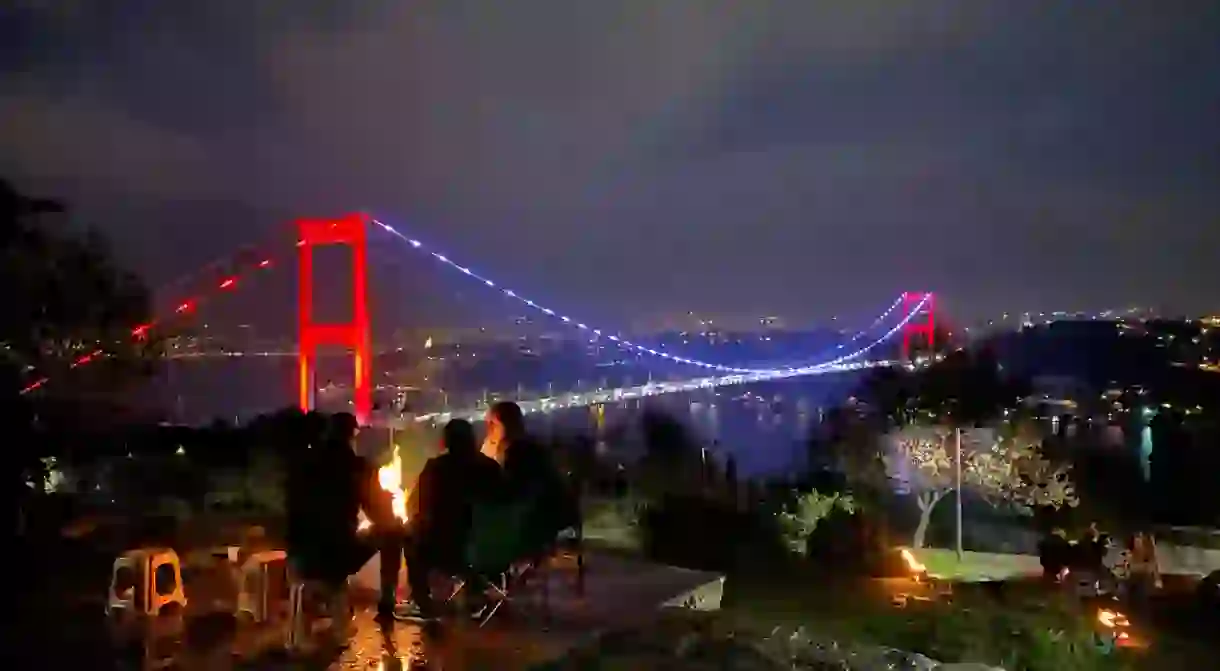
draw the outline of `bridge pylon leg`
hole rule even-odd
[[[368,301],[367,262],[367,244],[368,218],[363,214],[357,213],[336,219],[298,221],[299,281],[298,302],[299,358],[298,373],[299,405],[307,413],[315,408],[317,350],[320,346],[335,345],[346,347],[354,356],[353,404],[354,414],[362,425],[369,421],[372,409],[372,351]],[[313,247],[325,245],[344,245],[352,249],[353,272],[352,318],[350,322],[334,324],[318,324],[313,319],[314,276]]]
[[[903,315],[909,315],[918,308],[921,313],[913,316],[904,326],[902,332],[902,361],[912,361],[912,341],[916,338],[923,338],[929,350],[934,350],[935,328],[935,298],[933,293],[911,292],[903,293],[902,304]]]

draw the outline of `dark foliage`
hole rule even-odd
[[[1216,494],[1216,474],[1220,468],[1220,450],[1216,449],[1220,438],[1220,427],[1213,425],[1191,426],[1179,413],[1167,411],[1158,414],[1151,424],[1155,446],[1151,456],[1151,482],[1148,489],[1155,504],[1150,509],[1160,522],[1179,525],[1200,526],[1220,525],[1220,498]]]
[[[1005,371],[993,351],[987,348],[956,350],[947,354],[942,360],[926,368],[914,371],[897,368],[882,368],[871,371],[862,382],[855,395],[875,429],[885,430],[917,420],[929,420],[956,426],[978,426],[996,418],[1030,393],[1029,380]]]
[[[707,497],[674,496],[663,498],[646,510],[641,521],[645,551],[650,558],[668,564],[701,570],[732,571],[745,565],[777,560],[785,555],[773,517],[757,509],[740,509],[728,501]]]
[[[960,426],[978,426],[996,418],[1006,408],[1012,407],[1031,392],[1027,381],[1004,373],[994,353],[986,349],[956,351],[938,363],[914,375],[913,399],[918,410],[925,412],[945,423]]]
[[[0,405],[10,433],[0,468],[3,475],[3,509],[7,520],[14,520],[28,491],[23,485],[24,474],[41,472],[40,458],[67,450],[72,445],[89,440],[99,427],[112,423],[122,412],[109,400],[124,382],[148,371],[149,353],[156,343],[136,342],[131,338],[132,327],[148,320],[149,296],[141,281],[115,264],[103,238],[92,230],[81,237],[53,227],[47,217],[64,213],[64,206],[54,201],[27,197],[0,179],[0,283],[6,299],[0,317]],[[72,380],[24,396],[20,390],[41,377],[68,377]],[[108,355],[105,362],[74,370],[72,363],[99,348]]]

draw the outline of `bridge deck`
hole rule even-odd
[[[900,365],[897,361],[879,360],[812,366],[755,373],[705,377],[669,382],[653,382],[635,386],[556,395],[556,396],[519,402],[524,413],[529,414],[581,407],[597,404],[618,402],[672,393],[678,393],[700,389],[747,384],[814,375],[829,374]],[[374,417],[371,423],[376,426],[400,429],[412,423],[444,423],[456,417],[478,422],[483,419],[485,408],[465,408],[460,410],[428,413],[410,417]]]

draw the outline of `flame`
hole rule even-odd
[[[1108,628],[1119,628],[1129,626],[1129,622],[1125,615],[1119,612],[1106,609],[1103,609],[1098,612],[1098,621],[1104,626]]]
[[[909,549],[903,548],[900,551],[902,557],[908,567],[913,573],[922,574],[926,572],[926,566],[919,562],[914,555]]]
[[[407,509],[407,494],[402,482],[402,463],[399,446],[395,445],[390,462],[378,469],[378,481],[381,488],[391,494],[392,500],[391,504],[393,513],[397,518],[404,521],[408,520]],[[362,511],[359,515],[359,530],[363,531],[371,527],[371,522]]]

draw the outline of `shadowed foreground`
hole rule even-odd
[[[326,644],[325,623],[319,623],[304,652],[289,657],[282,648],[286,623],[282,616],[267,624],[254,624],[232,614],[232,594],[226,594],[222,580],[197,574],[186,580],[190,603],[186,612],[149,621],[123,622],[103,616],[101,575],[94,571],[89,581],[63,567],[36,599],[32,594],[17,632],[27,644],[18,648],[19,667],[32,669],[87,664],[90,668],[273,669],[441,668],[451,671],[466,669],[524,670],[557,659],[602,631],[648,624],[663,605],[690,604],[691,594],[703,585],[710,605],[718,605],[722,582],[718,576],[601,554],[587,557],[587,575],[582,595],[575,587],[574,573],[566,566],[555,566],[550,573],[547,608],[540,587],[514,594],[515,600],[483,629],[455,617],[427,630],[411,623],[393,623],[383,628],[373,619],[372,592],[357,587],[353,600],[357,609],[353,636],[342,650]]]

